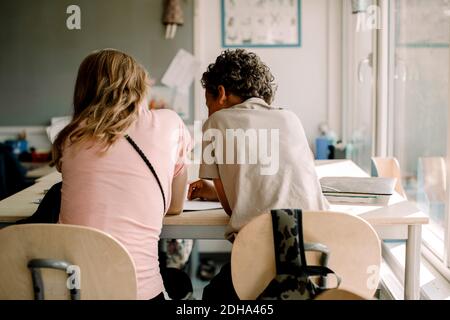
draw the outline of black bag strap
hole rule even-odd
[[[307,264],[305,250],[322,252],[325,257],[324,263],[326,266],[329,253],[325,245],[317,244],[304,244],[303,233],[302,209],[285,209],[281,210],[271,210],[275,247],[276,267],[277,274],[290,274],[300,276],[318,276],[325,277],[330,274],[336,275],[338,287],[341,281],[340,277],[333,271],[325,266],[310,266]]]
[[[283,273],[283,269],[288,268],[303,268],[307,266],[303,238],[302,215],[302,211],[299,209],[285,209],[281,210],[271,210],[275,246],[276,268],[278,274]],[[293,242],[289,251],[288,248],[288,241]]]
[[[144,153],[130,136],[128,134],[124,136],[126,139],[136,151],[140,156],[143,160],[154,176],[157,182],[161,192],[163,200],[164,210],[164,214],[166,211],[166,200],[163,188],[159,178],[154,168]]]

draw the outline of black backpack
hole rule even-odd
[[[302,215],[302,211],[298,209],[271,210],[275,246],[276,268],[277,275],[259,297],[262,300],[305,300],[312,299],[327,289],[326,280],[327,275],[332,274],[336,277],[338,287],[341,281],[340,277],[333,271],[326,267],[330,254],[326,246],[319,244],[304,244],[303,238]],[[320,266],[308,266],[306,260],[305,251],[315,251],[321,253],[321,257]]]
[[[20,162],[17,157],[13,154],[12,148],[0,142],[0,200],[8,197],[30,186],[32,182],[27,180],[26,175],[27,170]]]
[[[27,218],[17,221],[16,224],[34,224],[43,223],[45,224],[58,223],[59,219],[59,215],[61,206],[61,194],[62,182],[60,182],[55,184],[46,192],[37,209],[34,214]]]

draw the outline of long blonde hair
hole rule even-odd
[[[122,52],[111,49],[104,49],[91,54],[84,59],[79,68],[74,91],[73,101],[74,111],[72,121],[60,132],[53,145],[53,162],[60,171],[63,149],[66,144],[78,144],[92,139],[101,147],[103,151],[107,151],[111,145],[124,135],[126,130],[130,127],[137,118],[140,104],[145,98],[149,85],[149,79],[146,70],[130,56]]]

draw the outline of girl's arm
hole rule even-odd
[[[186,196],[187,176],[187,170],[185,165],[181,172],[173,179],[172,186],[172,196],[170,205],[167,214],[173,215],[180,214],[183,210],[184,200]]]

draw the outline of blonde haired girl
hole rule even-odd
[[[185,195],[187,174],[183,159],[190,149],[191,139],[182,121],[177,114],[169,110],[149,110],[146,101],[149,85],[147,71],[130,56],[117,50],[105,49],[89,54],[80,65],[75,86],[73,120],[58,136],[54,144],[53,159],[63,178],[59,223],[82,225],[96,228],[108,233],[117,239],[128,249],[135,263],[138,283],[138,299],[163,299],[164,288],[159,269],[158,256],[158,243],[164,213],[180,213]],[[154,170],[154,174],[135,148],[137,146],[149,161]]]

